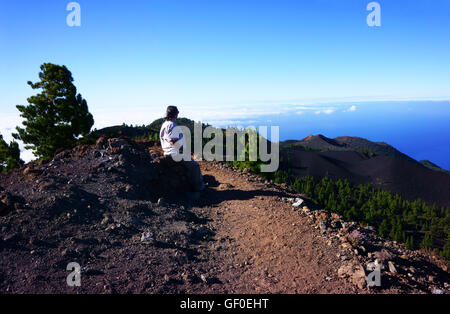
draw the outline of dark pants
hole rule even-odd
[[[203,179],[200,168],[199,164],[195,161],[193,160],[187,161],[183,160],[179,162],[187,169],[187,171],[189,178],[190,183],[192,187],[193,191],[199,191],[203,190],[204,186]]]

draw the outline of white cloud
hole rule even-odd
[[[315,111],[315,114],[331,114],[335,112],[335,109],[333,108],[329,108],[327,109]]]
[[[302,114],[306,112],[313,112],[316,114],[330,114],[334,113],[337,109],[337,108],[333,106],[329,107],[331,106],[324,107],[323,105],[319,104],[317,105],[308,105],[296,106],[295,109],[298,110],[297,114]]]
[[[352,112],[356,111],[357,107],[354,105],[353,105],[348,109],[343,112]]]
[[[319,107],[315,106],[300,106],[295,108],[298,110],[315,110]]]

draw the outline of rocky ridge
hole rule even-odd
[[[422,252],[406,250],[402,245],[380,239],[370,226],[363,227],[314,206],[306,195],[296,194],[286,186],[269,182],[247,170],[239,171],[224,163],[201,162],[208,188],[199,200],[190,200],[184,171],[163,158],[160,147],[153,141],[133,141],[126,138],[102,138],[94,145],[85,145],[61,152],[48,163],[31,163],[22,168],[0,176],[0,292],[8,293],[275,293],[448,293],[449,274],[446,263],[437,257],[429,256]],[[82,287],[67,287],[66,282],[66,265],[74,260],[82,266]],[[381,267],[381,287],[368,288],[365,279],[368,265]]]

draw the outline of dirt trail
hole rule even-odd
[[[216,276],[224,283],[227,291],[234,293],[351,293],[364,292],[336,275],[342,261],[337,257],[341,249],[334,245],[327,245],[327,238],[314,228],[310,221],[293,209],[292,205],[282,201],[280,197],[292,197],[274,186],[269,188],[265,183],[251,177],[247,179],[238,172],[208,163],[201,163],[202,171],[206,178],[213,177],[217,182],[204,195],[200,203],[215,202],[215,210],[205,207],[193,209],[210,218],[208,225],[216,234],[217,243],[211,244],[212,256],[215,255],[218,270]]]

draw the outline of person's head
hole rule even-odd
[[[168,121],[169,120],[175,121],[178,116],[179,111],[178,110],[176,106],[168,106],[166,111],[166,115],[164,119],[164,120]]]

